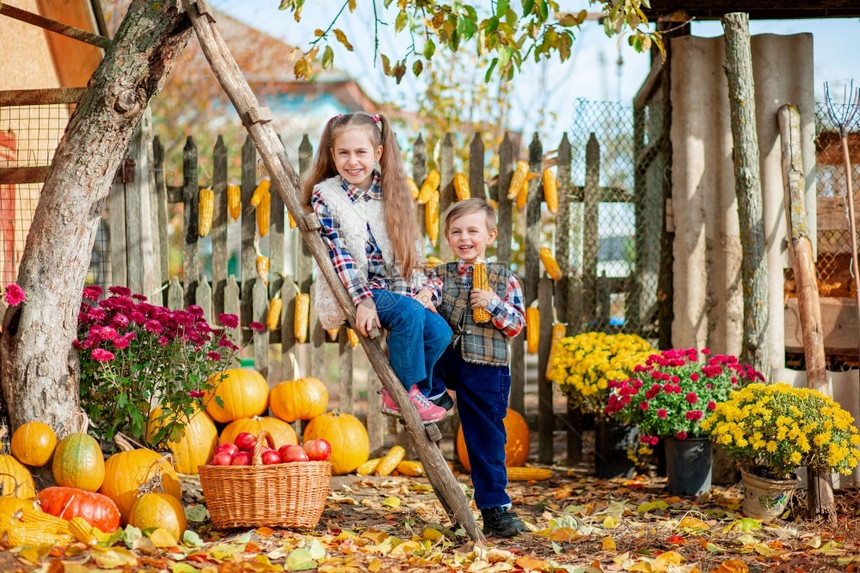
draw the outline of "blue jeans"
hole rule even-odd
[[[371,290],[382,327],[388,331],[387,343],[389,352],[389,360],[393,369],[407,390],[417,383],[419,390],[427,397],[431,389],[434,366],[449,344],[453,333],[446,321],[439,315],[425,308],[416,300],[409,297],[384,290]]]
[[[509,367],[472,364],[463,359],[460,350],[449,346],[437,364],[434,373],[434,384],[443,382],[447,388],[456,392],[456,402],[468,452],[476,506],[480,510],[509,504],[511,500],[506,492],[507,476],[505,461],[506,432],[503,420],[506,414],[511,382]]]

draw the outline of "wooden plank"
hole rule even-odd
[[[165,286],[169,280],[169,244],[167,236],[168,221],[167,198],[167,193],[164,174],[164,148],[157,135],[153,139],[153,162],[156,198],[155,217],[158,227],[158,245],[159,253],[158,257],[160,272],[160,285]]]
[[[469,173],[468,173],[471,197],[477,197],[489,199],[485,186],[484,177],[484,157],[485,147],[480,133],[476,132],[473,137],[470,145],[469,160]]]
[[[846,231],[849,227],[849,223],[846,206],[845,198],[841,196],[836,197],[818,197],[816,206],[817,210],[817,228],[818,232],[827,231]],[[855,212],[860,212],[860,199],[855,199]],[[848,245],[844,247],[848,250]]]
[[[88,88],[84,87],[73,87],[71,88],[55,88],[33,89],[9,90],[0,90],[0,107],[13,106],[30,106],[60,104],[76,104],[84,94]]]
[[[368,433],[370,445],[370,451],[374,452],[378,451],[385,445],[387,432],[388,416],[383,415],[381,411],[382,397],[379,392],[381,388],[381,383],[378,376],[372,368],[368,370],[367,383],[367,414],[366,425]]]
[[[345,328],[339,329],[337,341],[338,345],[338,358],[339,372],[338,376],[339,392],[339,408],[344,412],[355,414],[355,394],[353,370],[353,350],[351,344],[349,343]]]
[[[242,147],[241,155],[241,185],[242,207],[240,234],[240,272],[241,282],[240,305],[240,314],[241,325],[247,327],[252,320],[253,308],[252,310],[253,292],[256,279],[256,252],[255,248],[256,230],[256,219],[254,209],[250,201],[257,183],[256,178],[256,148],[249,134]]]
[[[507,131],[499,148],[499,172],[498,181],[494,196],[497,203],[498,234],[496,252],[497,261],[503,264],[510,264],[512,255],[513,223],[513,209],[512,200],[507,198],[507,191],[513,175],[513,167],[517,156],[508,132]]]
[[[270,278],[269,291],[271,299],[280,290],[283,284],[283,278],[287,273],[285,267],[286,261],[285,254],[286,244],[287,220],[284,203],[279,194],[275,192],[271,194],[270,213],[269,245],[270,267]],[[279,332],[273,332],[270,342],[280,342]]]
[[[50,166],[39,166],[37,167],[8,167],[0,168],[0,184],[12,184],[17,185],[31,183],[43,183],[45,180],[50,169]]]
[[[420,188],[427,176],[426,151],[426,144],[423,139],[422,134],[419,134],[413,145],[413,168],[412,175],[413,179]],[[427,248],[428,240],[426,234],[424,222],[425,212],[425,206],[416,204],[416,227],[421,230],[419,233],[419,249],[422,255],[427,252]]]
[[[172,310],[177,310],[185,308],[186,305],[185,300],[185,295],[183,287],[179,280],[178,276],[173,276],[170,282],[167,291],[167,307]]]
[[[313,274],[314,265],[313,258],[305,241],[297,240],[295,280],[298,285],[300,292],[310,292],[311,284],[314,279]],[[299,147],[299,173],[302,178],[306,177],[311,167],[313,159],[313,146],[305,133]],[[292,348],[296,351],[302,372],[311,373],[313,359],[308,352],[304,352],[296,343],[294,337],[290,338]],[[314,321],[318,321],[318,316],[312,311],[308,328],[313,328]],[[294,305],[293,310],[289,315],[290,319],[295,316]],[[326,280],[319,275],[317,280]]]
[[[439,256],[444,261],[449,261],[454,260],[450,247],[444,237],[444,223],[443,225],[444,214],[450,206],[455,200],[455,195],[453,186],[454,166],[454,145],[452,134],[449,132],[445,134],[441,145],[439,170],[441,176],[440,189],[440,209],[439,226],[437,242]]]
[[[857,333],[860,329],[857,317],[856,299],[831,297],[820,297],[822,329],[825,353],[829,355],[837,355],[849,357],[858,357]],[[786,352],[802,354],[804,351],[800,315],[797,298],[788,298],[785,305],[785,342]]]
[[[109,217],[111,265],[111,282],[115,285],[127,285],[126,215],[125,200],[125,187],[121,180],[118,176],[113,182],[109,194]]]
[[[569,193],[571,186],[571,162],[572,156],[571,145],[565,132],[558,146],[556,179],[558,186],[558,209],[555,219],[555,253],[562,275],[556,285],[555,302],[559,320],[571,326],[570,318],[568,310],[568,290],[570,283],[569,277],[573,271],[570,264],[571,202]]]
[[[211,323],[213,318],[213,293],[209,282],[205,280],[198,281],[196,292],[196,304],[202,308],[204,317],[207,322]]]
[[[295,351],[295,338],[293,324],[291,320],[295,315],[295,305],[296,291],[293,280],[292,275],[287,275],[284,279],[280,292],[283,302],[280,323],[280,335],[282,351],[281,359],[282,369],[282,375],[285,380],[294,379],[301,375],[294,366],[295,356],[290,359],[290,353]]]
[[[310,370],[311,376],[321,379],[327,379],[326,372],[328,367],[325,350],[326,333],[321,324],[313,304],[311,303],[309,323],[309,332],[310,354],[311,366]],[[351,414],[353,412],[346,412]]]
[[[253,336],[253,351],[255,368],[264,378],[268,379],[269,367],[268,353],[269,347],[269,332],[267,328]],[[268,300],[267,287],[261,278],[257,277],[253,282],[252,301],[252,321],[261,322],[265,325],[265,319],[268,308]]]
[[[240,291],[239,286],[234,275],[230,274],[228,277],[224,292],[224,308],[223,313],[232,314],[238,317],[240,313]]]
[[[196,144],[192,136],[188,136],[183,151],[183,201],[184,223],[184,246],[183,279],[185,299],[185,306],[192,304],[195,299],[195,292],[200,273],[199,268],[200,262],[198,256],[198,200],[199,194],[198,171],[198,152]]]
[[[538,289],[538,304],[540,311],[540,336],[538,352],[538,375],[537,379],[538,393],[538,459],[540,463],[549,464],[553,463],[554,442],[553,437],[554,421],[553,394],[554,386],[553,382],[547,379],[545,374],[547,368],[551,339],[553,316],[553,280],[544,276],[539,282]]]
[[[596,136],[592,131],[586,145],[586,159],[585,190],[583,200],[583,267],[582,278],[584,291],[584,320],[591,323],[596,317],[596,295],[599,231],[598,205],[599,201],[598,195],[600,171],[600,151]]]
[[[226,188],[228,183],[228,151],[222,135],[219,134],[213,152],[213,179],[214,205],[213,220],[211,233],[212,251],[212,281],[213,311],[214,315],[224,312],[224,290],[226,286],[229,257],[230,256],[227,243],[228,235],[228,213]]]
[[[58,34],[107,50],[112,45],[112,41],[108,38],[86,31],[76,27],[67,25],[31,12],[12,6],[7,3],[2,3],[0,6],[0,15],[6,16],[49,31]]]
[[[135,130],[129,143],[128,158],[134,161],[135,167],[133,175],[125,183],[127,281],[127,285],[133,292],[141,293],[150,298],[158,292],[160,285],[157,281],[152,236],[152,211],[149,203],[151,183],[151,167],[148,143],[151,139],[151,123],[150,114],[145,114],[141,122]]]

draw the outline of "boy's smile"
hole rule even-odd
[[[495,230],[489,231],[487,227],[486,215],[482,212],[474,212],[459,217],[450,222],[446,233],[446,237],[452,252],[465,262],[472,263],[485,257],[487,246],[493,242],[497,234]]]

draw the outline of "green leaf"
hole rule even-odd
[[[201,522],[205,521],[208,516],[208,511],[205,505],[201,504],[197,504],[192,506],[187,506],[185,509],[185,514],[187,521],[192,522]]]
[[[190,546],[199,547],[204,545],[203,541],[195,531],[188,529],[187,528],[183,535],[183,543]]]
[[[423,63],[422,61],[417,59],[413,63],[412,67],[413,75],[417,77],[418,76],[420,75],[423,70]]]
[[[187,563],[178,562],[173,564],[171,568],[171,573],[196,573],[200,570],[192,566]]]
[[[526,17],[531,14],[534,8],[534,0],[524,0],[522,4],[523,8],[522,15]]]
[[[497,2],[496,11],[495,15],[497,19],[501,17],[505,14],[509,7],[509,0],[498,0]]]
[[[329,69],[332,67],[334,54],[333,50],[331,46],[327,45],[324,50],[321,62],[323,69]]]
[[[299,571],[313,569],[318,567],[318,563],[313,559],[309,550],[301,547],[290,552],[284,565],[285,569],[292,571]]]
[[[436,48],[435,44],[431,38],[428,38],[424,45],[423,54],[426,60],[431,60],[435,52],[435,48]]]
[[[485,84],[489,82],[495,68],[498,63],[498,58],[494,58],[491,62],[490,66],[488,68],[484,78]]]
[[[548,19],[549,11],[548,4],[546,0],[540,0],[539,7],[539,14],[542,21],[546,21]]]

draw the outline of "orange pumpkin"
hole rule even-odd
[[[332,474],[339,475],[350,473],[369,459],[369,438],[366,428],[358,419],[349,414],[333,411],[313,418],[306,426],[303,436],[304,441],[321,438],[325,439],[330,443],[332,451],[329,461],[332,465]]]
[[[53,474],[57,485],[77,488],[93,492],[98,491],[104,481],[105,473],[104,455],[96,439],[84,433],[75,433],[67,436],[60,441],[55,450],[52,465]]]
[[[0,454],[0,495],[5,496],[11,496],[22,499],[30,499],[36,496],[36,491],[33,478],[29,470],[11,455]]]
[[[220,423],[227,423],[239,418],[256,416],[265,412],[267,406],[269,389],[265,378],[256,371],[248,369],[229,369],[210,377],[210,383],[216,387],[207,391],[203,399],[208,414],[216,421]],[[218,405],[218,397],[222,400],[222,405]]]
[[[202,410],[198,410],[185,425],[183,435],[179,440],[169,441],[167,445],[173,455],[175,469],[178,473],[194,475],[198,473],[198,466],[209,462],[218,443],[218,433],[214,423],[207,413]],[[162,423],[159,419],[162,411],[161,407],[155,407],[150,414],[150,420],[147,427],[147,440],[151,439]]]
[[[128,451],[123,451],[110,456],[105,463],[105,478],[99,493],[107,496],[115,502],[120,511],[124,523],[127,521],[135,502],[140,494],[138,489],[151,480],[160,480],[163,491],[181,501],[181,487],[176,473],[167,460],[155,451],[147,449],[135,449]]]
[[[225,427],[222,431],[218,443],[233,442],[238,435],[243,432],[248,432],[257,437],[264,430],[268,431],[271,435],[275,444],[275,450],[284,445],[293,445],[298,444],[298,438],[294,429],[287,423],[277,418],[267,416],[265,417],[241,418],[232,422]]]
[[[524,465],[528,457],[530,444],[529,429],[523,415],[508,407],[504,422],[507,438],[505,449],[505,467],[519,467]],[[458,457],[467,472],[471,471],[463,430],[461,425],[457,433],[456,446]]]
[[[297,420],[309,420],[324,413],[328,405],[329,394],[324,383],[318,379],[311,377],[306,377],[282,382],[272,388],[269,399],[269,406],[273,415],[287,422],[293,422]]]
[[[51,458],[57,443],[57,438],[52,428],[43,422],[33,421],[21,425],[14,432],[11,441],[11,452],[21,462],[28,465],[38,467],[44,466]]]
[[[164,528],[172,535],[177,542],[181,541],[187,526],[184,510],[179,500],[171,495],[162,493],[146,493],[136,500],[132,509],[128,520],[129,524],[142,530],[150,528]]]

